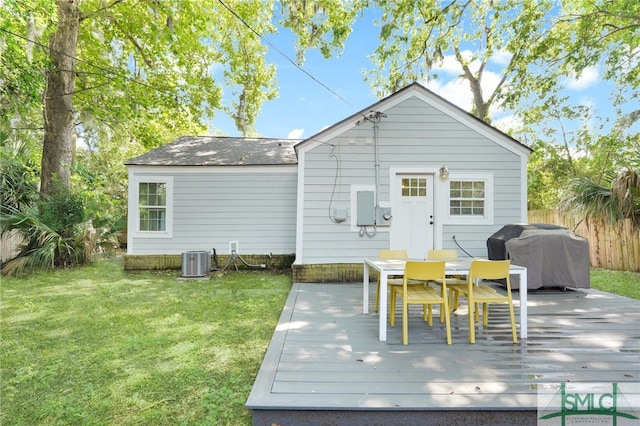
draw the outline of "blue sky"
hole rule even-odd
[[[310,136],[377,101],[363,77],[362,70],[370,68],[372,64],[367,57],[377,46],[377,29],[360,21],[355,27],[348,40],[343,55],[325,60],[317,50],[308,51],[303,66],[304,70],[345,99],[346,103],[292,64],[276,50],[270,48],[266,59],[276,65],[279,94],[277,98],[264,104],[261,112],[256,120],[256,129],[261,136],[283,138],[289,137],[296,138]],[[267,40],[290,58],[295,60],[294,41],[293,35],[284,29],[279,35],[266,37]],[[220,115],[213,120],[213,126],[228,135],[239,135],[231,118]]]
[[[324,128],[334,124],[378,101],[363,76],[363,70],[372,68],[369,57],[378,44],[378,28],[373,25],[371,12],[363,18],[359,19],[350,35],[343,53],[340,57],[325,59],[316,51],[307,52],[304,69],[347,101],[342,100],[298,69],[274,49],[269,48],[268,60],[276,65],[279,90],[279,98],[265,103],[256,121],[256,129],[260,136],[282,138],[301,138],[310,137]],[[601,106],[609,101],[610,85],[602,82],[597,68],[589,68],[578,78],[567,77],[564,82],[566,94],[576,103]],[[461,72],[454,59],[447,56],[439,69],[440,79],[425,85],[432,90],[465,110],[469,110],[471,94],[467,83],[457,77]],[[279,35],[269,36],[267,40],[290,58],[294,59],[293,36],[284,29]],[[211,132],[239,136],[232,119],[221,114],[212,121]],[[508,128],[513,119],[511,113],[495,107],[492,111],[493,123],[500,128]],[[488,72],[483,78],[483,83],[489,89],[498,82],[499,74]],[[492,60],[488,69],[498,69],[504,65],[505,58],[497,54]],[[611,113],[611,108],[603,108],[599,113],[606,114]]]

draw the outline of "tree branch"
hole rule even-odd
[[[143,60],[148,67],[153,68],[154,66],[153,62],[149,59],[145,53],[143,48],[131,34],[124,30],[120,24],[119,24],[118,20],[112,17],[107,18],[113,23],[133,45],[140,54]]]
[[[111,4],[107,5],[96,10],[90,13],[85,14],[81,14],[79,19],[81,23],[84,19],[89,19],[105,10],[107,10],[111,8],[120,3],[124,2],[126,0],[114,0]]]
[[[595,5],[597,12],[593,14],[600,14],[616,18],[623,19],[627,19],[636,20],[634,21],[640,22],[640,16],[634,15],[626,15],[617,13],[609,12],[609,11],[602,8],[597,5]]]

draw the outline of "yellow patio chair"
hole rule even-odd
[[[444,260],[446,261],[457,260],[458,254],[455,249],[433,249],[428,251],[428,260]],[[447,285],[456,284],[466,284],[466,278],[459,275],[453,276],[447,276]],[[438,280],[430,281],[440,288],[442,296],[444,296],[444,291],[443,287],[442,282]],[[450,296],[449,302],[450,306],[452,303],[452,299]],[[443,312],[441,312],[441,323],[443,319]]]
[[[428,251],[428,258],[434,260],[457,260],[458,256],[456,249],[432,249]]]
[[[469,322],[469,343],[475,343],[475,323],[479,318],[478,307],[482,303],[483,311],[483,325],[487,327],[489,314],[488,303],[507,303],[509,306],[513,343],[517,343],[517,337],[514,311],[509,274],[510,260],[473,260],[471,264],[470,270],[466,284],[454,284],[448,287],[450,291],[456,293],[455,302],[457,309],[458,295],[467,297],[469,310],[468,314]],[[506,296],[500,293],[490,286],[480,284],[480,281],[498,280],[503,278],[506,282]]]
[[[379,250],[379,258],[384,259],[408,259],[408,254],[406,250]],[[401,286],[403,282],[402,277],[394,277],[390,276],[387,281],[388,287],[390,288],[393,286]],[[380,283],[380,277],[378,274],[377,283],[375,305],[375,312],[378,312],[379,305]],[[413,281],[408,284],[412,285],[424,283],[417,281]]]
[[[402,337],[403,345],[408,345],[408,306],[411,304],[418,304],[423,305],[423,319],[428,322],[429,327],[433,325],[432,314],[432,306],[435,304],[440,305],[440,309],[444,314],[447,338],[447,344],[451,344],[450,316],[448,306],[448,298],[441,295],[433,287],[418,285],[410,285],[409,281],[414,280],[426,283],[433,280],[441,280],[446,295],[445,261],[410,261],[409,259],[406,263],[402,286],[395,286],[391,287],[391,293],[390,324],[393,328],[395,324],[395,310],[397,297],[402,298]]]

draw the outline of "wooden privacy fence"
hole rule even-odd
[[[20,245],[23,241],[22,239],[16,230],[12,230],[2,234],[0,237],[0,262],[4,262],[10,260],[20,252]]]
[[[602,220],[586,219],[582,220],[571,215],[558,210],[534,210],[528,212],[528,223],[544,223],[560,225],[571,230],[576,234],[589,240],[590,256],[590,262],[592,267],[640,272],[640,229],[634,229],[629,218],[614,225],[610,225]]]

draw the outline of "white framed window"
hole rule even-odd
[[[157,231],[166,232],[166,226],[167,198],[166,200],[167,184],[164,182],[139,182],[138,192],[139,226],[140,231]]]
[[[471,174],[467,175],[459,174],[454,175],[450,174],[448,182],[448,186],[447,203],[448,201],[447,223],[464,224],[493,224],[493,179],[491,174]]]
[[[173,177],[151,176],[140,176],[132,182],[132,195],[134,200],[136,200],[135,217],[135,221],[136,227],[135,232],[137,236],[161,238],[171,238],[172,234]]]

